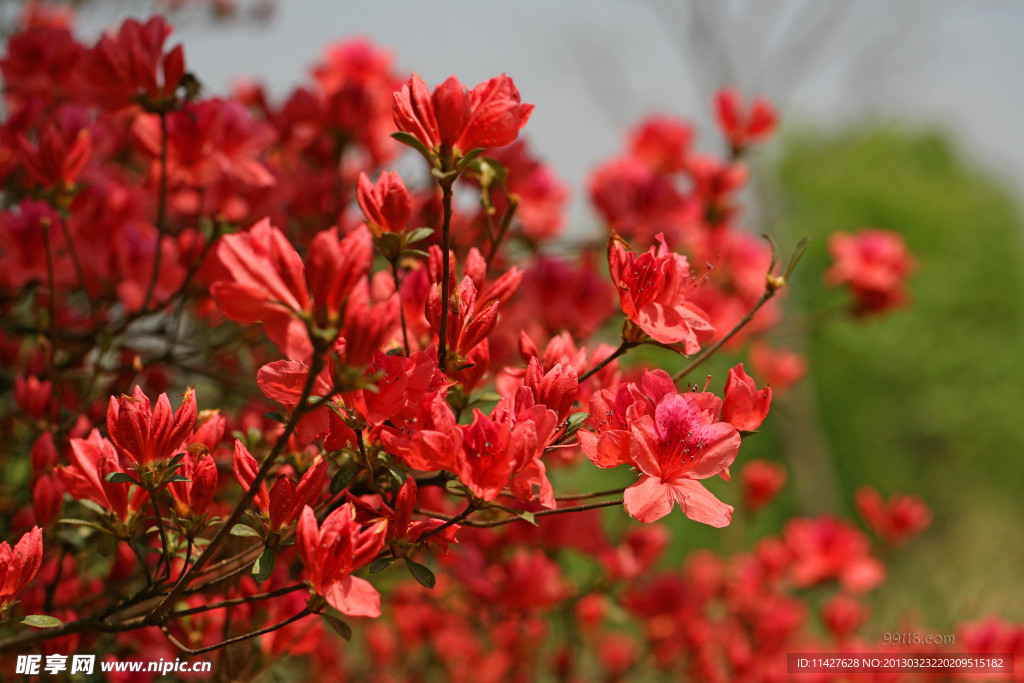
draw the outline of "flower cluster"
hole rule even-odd
[[[774,245],[743,229],[739,195],[749,175],[743,159],[773,133],[777,115],[764,99],[744,109],[736,92],[725,90],[714,101],[727,155],[696,154],[690,124],[670,116],[645,120],[631,133],[625,153],[594,170],[589,191],[607,232],[568,255],[556,246],[568,190],[524,138],[533,108],[504,73],[468,89],[453,75],[435,88],[395,68],[391,54],[363,39],[330,46],[305,83],[278,102],[252,82],[223,97],[206,97],[165,19],[129,20],[91,45],[74,35],[71,16],[34,3],[0,59],[6,117],[0,123],[0,363],[13,388],[0,420],[11,455],[4,458],[4,531],[16,544],[0,543],[0,614],[50,628],[19,635],[16,620],[4,621],[0,652],[25,647],[67,652],[82,643],[107,655],[139,650],[167,658],[233,648],[220,662],[226,679],[254,679],[287,655],[312,676],[342,669],[380,681],[409,679],[420,666],[446,681],[533,680],[549,669],[560,680],[621,680],[632,671],[705,680],[781,680],[778,656],[796,647],[853,650],[867,610],[862,597],[886,578],[867,535],[838,517],[797,518],[750,549],[728,555],[692,554],[681,570],[656,567],[671,534],[657,519],[722,527],[767,507],[786,482],[784,465],[747,457],[743,445],[769,417],[773,399],[803,375],[802,357],[767,345],[796,256],[783,271]],[[827,278],[851,287],[863,313],[900,303],[909,259],[899,242],[871,233],[832,243],[838,261]],[[888,545],[902,544],[927,526],[931,516],[922,500],[867,491],[856,500],[867,525]],[[688,383],[696,369],[720,350],[732,355],[713,390]],[[808,593],[830,590],[818,630]],[[398,174],[398,158],[408,147],[423,172]],[[345,649],[323,635],[325,625],[366,647]],[[580,492],[614,468],[609,491]],[[979,627],[971,631],[979,652],[988,646]]]

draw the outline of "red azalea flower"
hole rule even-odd
[[[741,152],[751,143],[760,141],[770,136],[776,127],[777,119],[775,111],[768,101],[760,97],[755,98],[747,112],[742,112],[742,100],[738,91],[731,87],[718,92],[715,99],[716,116],[719,126],[726,137],[735,153]]]
[[[553,410],[557,415],[559,423],[563,422],[571,412],[578,393],[578,376],[575,367],[567,367],[557,364],[545,373],[541,368],[539,360],[536,356],[530,359],[524,378],[523,385],[533,391],[536,402]]]
[[[895,232],[867,228],[852,235],[836,233],[829,238],[829,249],[836,263],[824,274],[826,284],[834,285],[849,284],[854,298],[855,312],[859,315],[882,312],[905,304],[908,299],[904,284],[913,267],[913,260],[901,235]]]
[[[673,173],[684,170],[694,135],[690,125],[684,121],[670,116],[651,116],[635,126],[630,135],[630,153],[632,157],[648,164],[652,170],[658,173]]]
[[[87,439],[72,438],[70,442],[71,452],[71,465],[57,468],[56,473],[67,492],[76,500],[90,500],[115,514],[124,523],[148,501],[149,494],[137,486],[133,496],[129,499],[129,485],[125,483],[114,483],[107,481],[106,476],[114,472],[125,472],[128,459],[122,462],[112,443],[101,436],[98,430],[93,429]]]
[[[197,417],[197,410],[194,392],[190,387],[185,393],[183,401],[173,416],[167,394],[161,394],[154,410],[149,399],[137,385],[132,396],[110,397],[106,418],[109,439],[118,451],[132,462],[141,465],[165,461],[175,453],[192,433]]]
[[[14,379],[14,395],[16,403],[30,417],[34,419],[42,419],[49,411],[51,398],[53,390],[53,383],[49,380],[41,381],[34,375],[27,376],[19,375]]]
[[[855,501],[858,512],[866,524],[883,540],[893,545],[900,545],[927,528],[931,521],[931,513],[927,505],[918,495],[893,494],[886,502],[875,488],[864,486],[856,492]]]
[[[713,337],[714,331],[705,312],[688,300],[695,285],[686,258],[669,250],[662,233],[656,236],[659,244],[640,256],[623,246],[622,240],[614,237],[609,241],[608,256],[612,282],[618,289],[620,304],[625,315],[653,339],[666,344],[682,343],[686,354],[694,354],[700,350],[700,343]]]
[[[462,432],[459,428],[453,412],[446,399],[447,390],[443,389],[426,395],[419,405],[415,416],[409,420],[399,429],[385,428],[381,436],[383,444],[388,451],[402,458],[409,467],[419,471],[456,470],[456,455],[462,448]]]
[[[0,544],[0,617],[5,617],[12,604],[36,575],[42,563],[43,548],[42,539],[42,530],[37,526],[22,536],[13,548],[5,541]]]
[[[411,212],[411,198],[402,179],[397,172],[385,172],[380,175],[375,185],[365,173],[360,173],[357,186],[357,201],[367,220],[367,224],[377,237],[383,232],[400,233],[405,231]]]
[[[766,386],[771,386],[776,393],[788,391],[793,386],[807,373],[807,361],[803,356],[795,352],[779,349],[773,349],[763,342],[758,341],[752,345],[750,351],[750,361],[758,375],[764,378]]]
[[[301,311],[313,312],[321,325],[335,320],[358,283],[364,281],[372,263],[373,251],[371,235],[365,227],[357,229],[341,240],[335,227],[321,232],[311,240],[306,266],[284,234],[264,218],[247,232],[224,236],[215,253],[230,277],[213,282],[210,290],[227,317],[247,325],[262,321],[267,336],[290,358],[306,361],[312,349],[305,326],[296,316]]]
[[[578,432],[581,446],[586,456],[599,467],[610,468],[632,463],[631,446],[632,439],[631,424],[642,415],[653,415],[656,407],[665,396],[677,394],[675,385],[670,376],[663,370],[644,371],[639,382],[625,383],[599,391],[589,401],[589,415],[585,425],[591,430]]]
[[[851,525],[835,517],[824,516],[814,519],[794,519],[787,523],[783,537],[794,559],[791,569],[794,580],[798,586],[806,587],[831,579],[838,579],[842,586],[852,592],[861,592],[873,589],[884,580],[886,573],[884,565],[869,554],[870,544],[866,536]]]
[[[457,454],[457,475],[477,496],[488,501],[496,499],[516,476],[522,474],[526,477],[536,476],[542,491],[542,503],[553,508],[553,498],[540,459],[558,424],[556,413],[541,405],[533,405],[518,411],[514,411],[512,396],[504,396],[488,417],[475,408],[472,424],[459,426],[462,433],[462,448]]]
[[[783,486],[787,478],[786,470],[780,465],[761,459],[755,459],[747,463],[741,471],[740,476],[741,487],[743,494],[744,505],[752,512],[756,511],[768,504]]]
[[[354,570],[372,561],[383,547],[386,539],[387,520],[383,519],[362,530],[355,521],[355,507],[347,503],[332,511],[319,526],[312,508],[307,505],[302,508],[296,533],[300,553],[308,573],[313,592],[324,597],[329,604],[339,611],[350,616],[380,617],[380,593],[366,580],[350,575]]]
[[[737,455],[741,439],[735,427],[724,422],[713,423],[694,397],[688,394],[667,395],[656,407],[653,416],[645,415],[632,422],[631,458],[642,473],[640,480],[625,491],[624,504],[629,513],[642,522],[652,522],[668,514],[676,502],[690,519],[718,527],[728,526],[734,508],[720,501],[697,481],[725,472]]]
[[[442,153],[446,149],[463,154],[480,147],[503,147],[515,141],[519,130],[526,124],[534,105],[520,103],[520,95],[512,80],[503,74],[479,84],[469,92],[454,75],[437,87],[431,96],[424,81],[414,74],[406,85],[394,94],[394,119],[399,130],[413,135],[428,149]]]
[[[18,157],[34,182],[43,187],[60,187],[69,188],[73,185],[90,159],[93,148],[92,137],[87,127],[62,126],[52,123],[45,128],[35,144],[22,134],[18,138]]]
[[[772,395],[770,386],[757,391],[755,381],[745,373],[742,362],[729,371],[728,378],[725,386],[721,420],[730,423],[742,432],[751,432],[757,430],[769,412]]]
[[[268,517],[269,531],[277,532],[297,519],[304,506],[318,503],[326,482],[327,466],[326,460],[318,458],[316,462],[306,471],[297,486],[289,476],[278,476],[268,493],[265,482],[261,482],[255,501],[260,510]],[[259,470],[257,461],[240,441],[236,439],[233,460],[233,470],[237,481],[246,492],[250,490]]]
[[[106,35],[92,48],[86,51],[80,68],[82,81],[98,103],[110,109],[118,109],[140,101],[155,107],[163,106],[166,100],[173,97],[185,73],[183,46],[178,45],[165,55],[164,43],[173,28],[160,17],[155,15],[144,24],[135,19],[127,19],[116,34]]]
[[[168,489],[177,503],[183,517],[189,514],[200,516],[206,514],[218,485],[218,472],[216,464],[211,456],[205,454],[194,459],[191,453],[187,453],[182,461],[182,466],[177,472],[190,480],[185,482],[173,482],[168,485]]]

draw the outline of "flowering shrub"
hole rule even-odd
[[[308,673],[386,681],[443,675],[446,680],[619,680],[644,672],[696,680],[786,681],[786,653],[877,651],[857,634],[868,615],[860,596],[884,582],[886,572],[867,534],[834,516],[791,519],[783,530],[731,555],[693,553],[681,568],[656,569],[671,533],[655,521],[680,512],[694,523],[726,528],[737,512],[706,487],[738,466],[745,517],[769,505],[787,479],[783,465],[745,458],[743,445],[770,416],[771,401],[804,374],[803,359],[764,341],[783,313],[778,303],[805,242],[783,264],[774,244],[739,229],[739,193],[748,179],[744,158],[776,128],[776,113],[763,98],[745,108],[736,92],[724,89],[714,102],[727,156],[698,155],[688,123],[662,116],[638,124],[625,151],[593,172],[589,193],[608,230],[606,238],[556,257],[567,190],[521,136],[533,108],[504,73],[468,89],[454,76],[432,89],[417,76],[398,73],[386,51],[360,39],[331,46],[308,83],[277,104],[251,84],[224,98],[206,98],[164,19],[130,20],[90,47],[74,37],[68,15],[34,6],[0,62],[8,115],[0,128],[0,278],[3,370],[13,388],[4,404],[6,542],[0,544],[0,652],[97,650],[103,656],[232,653],[217,660],[224,680],[252,679],[284,658]],[[857,317],[902,305],[910,258],[899,236],[874,230],[834,239],[829,283],[849,286]],[[887,545],[902,544],[929,525],[930,512],[919,498],[864,490],[856,499],[867,526]],[[973,652],[1021,652],[1021,627],[993,621],[962,628],[962,642]],[[749,361],[713,382],[689,384],[699,366],[722,348],[739,353],[750,347]],[[619,469],[618,489],[585,491],[602,469]],[[420,172],[399,177],[394,164],[407,149],[421,156]],[[654,367],[643,347],[668,349],[679,357],[670,367]],[[623,532],[609,533],[601,509],[633,520]],[[348,647],[323,634],[325,625],[365,647]]]

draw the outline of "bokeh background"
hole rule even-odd
[[[627,129],[644,114],[663,111],[688,117],[698,130],[697,147],[717,151],[711,124],[710,96],[723,84],[768,96],[783,113],[782,134],[756,157],[743,225],[789,246],[808,233],[814,240],[792,283],[786,304],[789,315],[774,341],[807,354],[811,370],[799,387],[777,401],[761,435],[745,442],[741,458],[763,457],[787,464],[791,480],[780,501],[755,520],[742,520],[724,533],[694,525],[676,514],[676,543],[665,562],[678,562],[692,547],[737,548],[796,514],[830,511],[853,517],[853,492],[866,483],[884,493],[913,492],[923,496],[935,514],[930,530],[889,559],[890,579],[871,599],[877,632],[898,631],[907,615],[931,633],[951,633],[953,624],[993,613],[1024,620],[1024,428],[1024,224],[1021,212],[1024,165],[1024,4],[1010,0],[917,1],[787,0],[714,1],[526,0],[505,3],[392,1],[280,0],[230,3],[237,9],[218,20],[206,3],[177,2],[175,41],[185,42],[188,62],[211,93],[226,92],[244,77],[256,76],[282,98],[333,40],[360,34],[391,50],[398,66],[414,70],[433,84],[454,73],[470,85],[506,71],[535,108],[527,136],[573,189],[569,234],[579,236],[599,234],[599,222],[587,207],[586,178],[591,169],[620,149]],[[899,231],[917,257],[910,308],[876,320],[856,321],[835,313],[843,297],[821,285],[827,262],[826,235],[869,225]],[[79,4],[79,20],[86,38],[130,15],[143,17],[169,3],[96,0]],[[0,25],[9,26],[21,2],[0,2]],[[736,485],[718,485],[716,493],[736,503]],[[719,379],[734,359],[721,358],[709,370]]]

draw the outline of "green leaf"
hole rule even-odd
[[[353,479],[357,476],[361,469],[360,465],[353,461],[351,461],[341,466],[332,478],[329,486],[330,494],[336,495],[344,490]]]
[[[109,533],[108,529],[97,523],[73,518],[66,518],[58,520],[58,523],[86,527],[105,533]]]
[[[180,465],[185,457],[186,453],[179,453],[171,458],[171,459],[168,463],[168,469],[174,469]]]
[[[401,143],[416,149],[423,157],[429,161],[431,161],[431,155],[426,146],[410,133],[402,131],[391,133],[391,137],[392,137]]]
[[[788,279],[790,275],[803,255],[806,251],[809,245],[811,239],[809,235],[801,239],[794,249],[783,277]]]
[[[107,557],[112,556],[116,550],[119,540],[108,533],[106,534],[101,534],[96,545],[97,550],[102,556]]]
[[[260,537],[259,533],[253,528],[247,525],[241,524],[237,524],[229,531],[230,535],[240,537]]]
[[[374,560],[369,564],[368,569],[369,573],[378,573],[386,569],[392,565],[396,558],[386,557],[384,558],[379,558]]]
[[[112,483],[132,483],[139,485],[137,480],[126,473],[122,472],[112,472],[106,475],[105,480]]]
[[[404,257],[429,258],[429,253],[423,250],[419,249],[405,249],[400,253]]]
[[[266,548],[253,565],[251,572],[257,583],[261,583],[270,578],[274,570],[275,563],[273,553],[270,548]]]
[[[174,474],[166,479],[165,478],[165,483],[180,482],[188,482],[192,481],[186,476],[181,474]]]
[[[410,573],[417,582],[429,589],[433,589],[436,583],[436,578],[431,570],[425,566],[414,561],[406,557],[405,562]]]
[[[463,158],[459,163],[457,167],[458,172],[460,173],[476,159],[484,150],[484,148],[475,148],[464,154]]]
[[[566,425],[562,436],[558,442],[564,442],[571,438],[581,429],[588,418],[589,414],[585,412],[580,412],[570,415],[566,420]]]
[[[334,631],[346,641],[350,641],[352,637],[352,631],[350,626],[339,618],[327,613],[321,613],[321,615],[328,623]]]
[[[497,507],[514,515],[534,526],[540,526],[536,521],[534,513],[529,511],[495,505],[494,507]]]
[[[777,245],[774,239],[769,234],[765,233],[761,235],[768,243],[771,249],[771,262],[767,272],[770,273],[774,270],[779,258]]]
[[[270,411],[263,414],[264,418],[269,420],[283,424],[286,424],[288,420],[282,413],[275,411]]]
[[[52,628],[62,626],[63,622],[59,619],[48,615],[36,614],[26,616],[19,620],[20,623],[37,628]]]
[[[106,517],[110,512],[95,502],[84,498],[83,500],[76,501],[83,507],[102,517]]]
[[[427,238],[431,236],[434,233],[434,229],[429,227],[418,227],[405,234],[405,244],[408,245]]]

